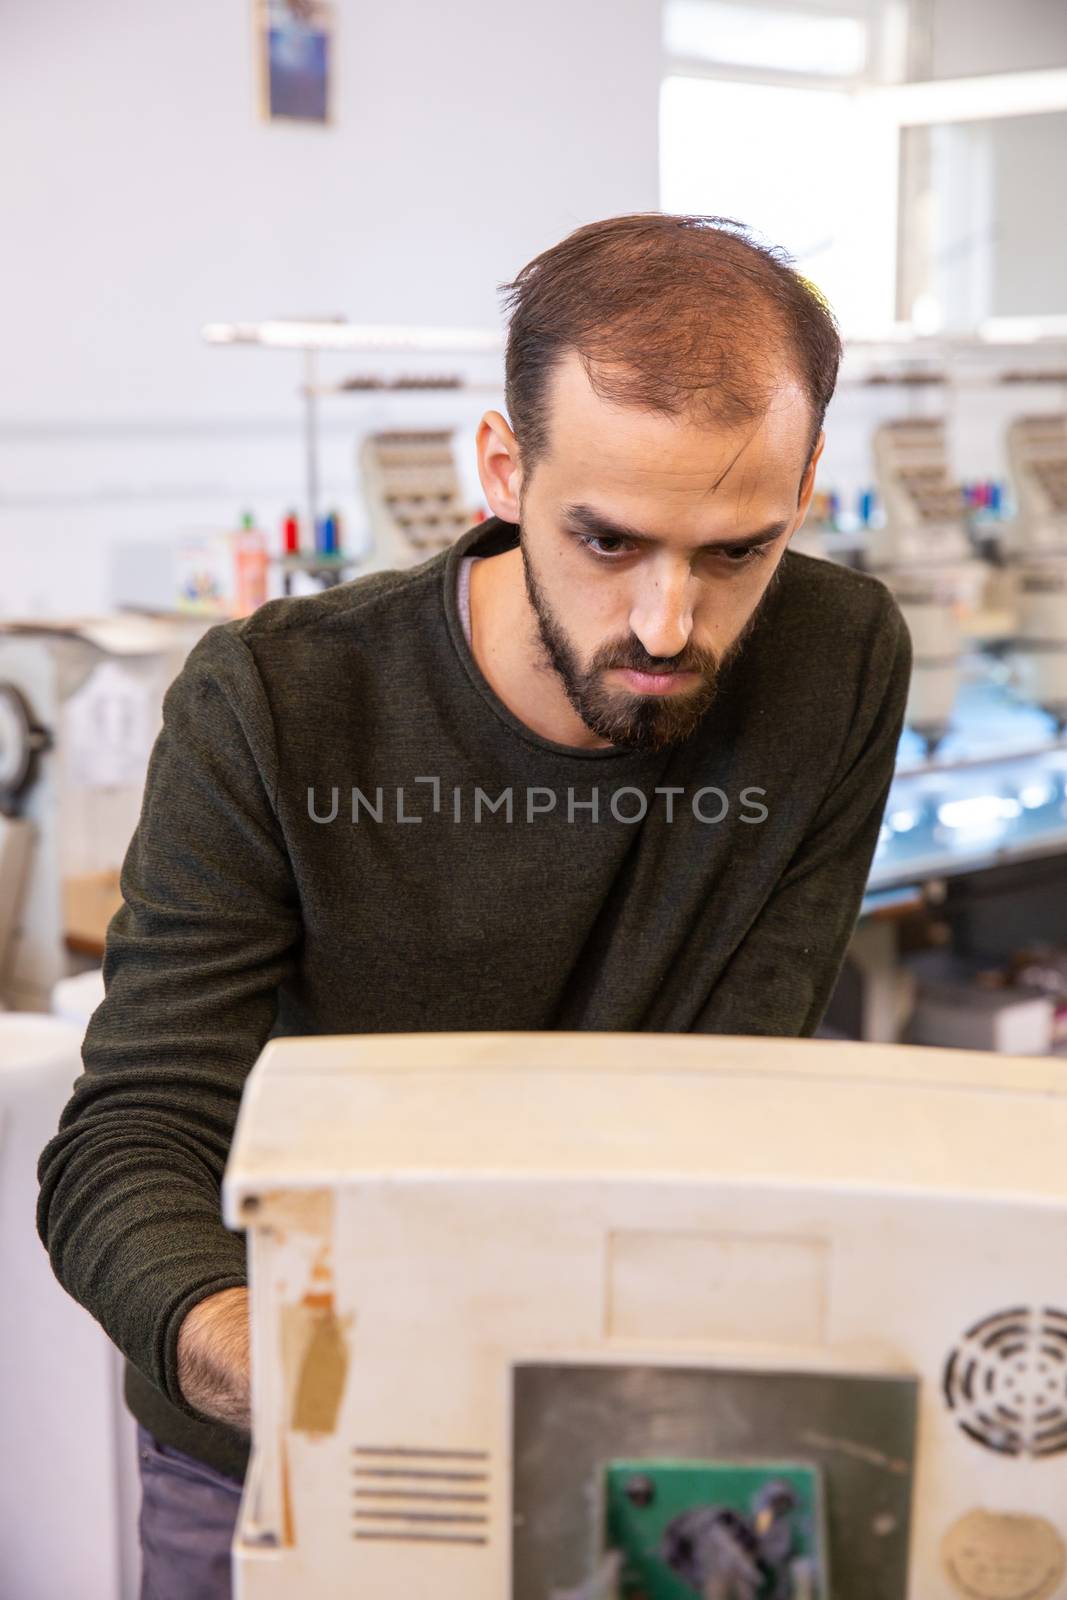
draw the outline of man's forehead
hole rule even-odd
[[[754,469],[761,478],[781,469],[788,478],[806,465],[811,424],[809,402],[799,383],[785,375],[763,407],[750,416],[717,418],[699,403],[684,413],[670,415],[606,397],[596,390],[576,352],[567,352],[556,365],[547,389],[547,455],[561,470],[572,471],[595,465],[600,473],[614,474],[636,486],[655,483],[663,494],[713,493],[734,478],[748,478]]]

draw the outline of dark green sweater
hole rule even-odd
[[[909,679],[910,645],[898,608],[880,581],[787,552],[751,636],[724,674],[718,699],[690,740],[663,754],[565,748],[530,732],[496,697],[472,659],[456,604],[458,558],[508,547],[518,530],[493,519],[415,570],[375,574],[316,596],[272,601],[247,619],[210,629],[169,691],[103,961],[107,993],[85,1035],[84,1072],[40,1161],[39,1230],[61,1284],[96,1317],[127,1358],[126,1401],[155,1436],[240,1478],[247,1462],[247,1438],[192,1411],[177,1390],[176,1342],[181,1319],[205,1296],[246,1281],[244,1240],[220,1222],[220,1185],[246,1075],[271,1033],[566,1029],[812,1035],[822,1017],[858,913],[892,772]]]

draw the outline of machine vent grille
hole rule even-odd
[[[416,1448],[404,1446],[354,1446],[352,1453],[354,1539],[455,1545],[487,1545],[489,1537],[489,1453],[481,1450]]]
[[[943,1395],[961,1430],[981,1446],[1012,1456],[1044,1457],[1067,1451],[1067,1312],[1058,1309],[1016,1307],[987,1316],[970,1328],[949,1355],[943,1373]]]

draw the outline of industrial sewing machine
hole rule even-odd
[[[913,668],[906,715],[908,724],[933,751],[949,730],[961,678],[961,618],[979,606],[990,570],[975,557],[967,529],[963,490],[950,474],[944,421],[936,418],[912,418],[883,423],[874,434],[874,456],[878,482],[885,509],[885,525],[869,534],[868,563],[894,591],[913,640]]]
[[[374,566],[401,569],[422,561],[451,545],[475,520],[475,510],[467,504],[461,487],[451,430],[406,429],[373,433],[363,440],[359,454],[361,479],[371,528]]]
[[[1052,715],[1061,731],[1067,723],[1067,415],[1055,413],[1017,418],[1008,429],[1008,451],[1018,510],[1010,552],[1015,583],[1017,623],[1013,657],[1022,692]]]
[[[139,815],[150,749],[159,730],[164,693],[211,619],[166,619],[122,614],[68,622],[10,623],[0,625],[0,1009],[47,1011],[55,985],[76,971],[79,956],[99,961],[107,919],[119,901],[118,872]]]

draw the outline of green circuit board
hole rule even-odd
[[[738,1595],[755,1600],[828,1600],[821,1477],[817,1467],[795,1463],[632,1459],[610,1463],[606,1472],[605,1543],[623,1557],[618,1582],[619,1600],[692,1600],[705,1592]],[[775,1518],[767,1511],[760,1512],[761,1496],[791,1507]],[[727,1581],[736,1559],[737,1571],[732,1590]]]

